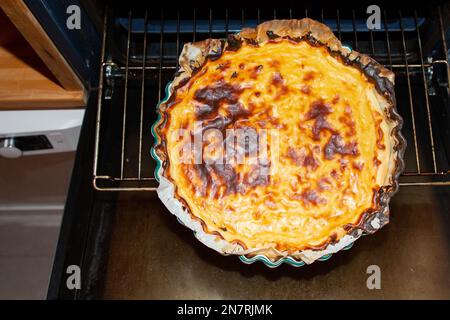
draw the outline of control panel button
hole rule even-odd
[[[22,157],[23,153],[22,150],[15,146],[14,138],[6,138],[1,142],[0,149],[0,156],[2,156],[6,158],[12,158],[10,159]]]

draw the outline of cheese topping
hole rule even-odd
[[[318,248],[329,240],[336,241],[346,234],[346,225],[357,223],[364,212],[377,209],[374,197],[387,178],[387,165],[392,148],[381,97],[372,82],[356,67],[345,64],[341,58],[331,55],[325,46],[312,45],[307,41],[296,42],[286,39],[277,39],[254,45],[244,45],[235,51],[225,51],[219,59],[208,61],[185,83],[178,88],[167,109],[168,121],[162,132],[166,139],[169,164],[167,175],[175,182],[177,194],[187,205],[192,215],[204,221],[205,231],[218,234],[230,242],[237,241],[247,248],[274,248],[291,253],[308,248]],[[244,143],[233,149],[228,147],[240,139],[236,132],[244,134]],[[258,132],[256,140],[245,134],[251,132]],[[245,161],[241,163],[236,156],[244,157]],[[229,155],[226,150],[235,150]]]

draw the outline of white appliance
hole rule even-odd
[[[85,110],[83,109],[64,109],[59,110],[36,110],[0,111],[0,156],[8,158],[17,158],[22,156],[54,153],[72,151],[76,150],[77,144]]]

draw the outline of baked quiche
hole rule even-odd
[[[261,254],[273,260],[288,256],[310,263],[322,255],[340,250],[364,234],[372,233],[389,222],[389,200],[398,188],[398,177],[403,168],[402,158],[405,144],[400,132],[402,121],[395,109],[394,74],[369,57],[344,47],[327,26],[310,19],[269,21],[224,39],[210,39],[185,45],[179,61],[180,67],[173,82],[168,86],[167,98],[159,105],[160,118],[153,127],[156,140],[154,153],[161,164],[156,175],[160,178],[159,196],[171,212],[195,232],[197,237],[208,246],[224,254],[254,255]]]

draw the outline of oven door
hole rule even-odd
[[[388,7],[382,10],[380,30],[370,31],[365,27],[366,7],[339,9],[330,6],[321,8],[210,10],[147,10],[109,7],[104,18],[104,31],[98,97],[91,95],[83,127],[48,294],[48,298],[81,299],[103,298],[138,299],[288,299],[385,298],[450,298],[450,230],[447,225],[450,217],[449,135],[447,29],[448,7],[434,7],[397,11]],[[335,254],[330,260],[299,268],[283,265],[273,270],[260,263],[245,265],[235,256],[222,256],[200,244],[189,230],[181,225],[164,207],[153,192],[157,184],[153,176],[155,165],[149,153],[153,142],[149,129],[156,118],[155,106],[164,94],[164,87],[172,79],[177,67],[177,58],[184,43],[211,37],[217,38],[272,18],[302,18],[307,16],[329,25],[346,45],[372,56],[396,73],[396,93],[399,111],[405,119],[404,132],[409,146],[405,155],[406,167],[398,194],[391,201],[391,223],[378,232],[357,242],[351,250]],[[368,284],[368,279],[375,268],[381,273],[381,288],[375,289]],[[70,283],[78,275],[79,287]]]

